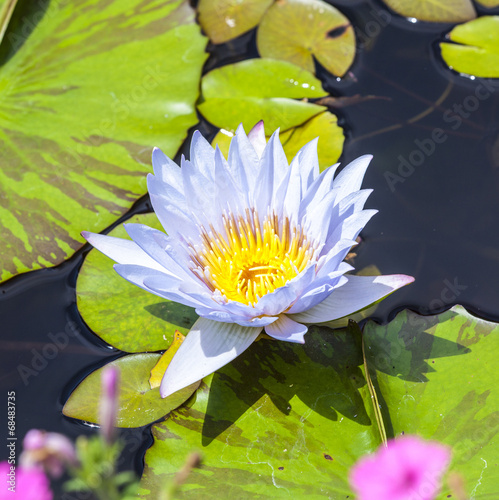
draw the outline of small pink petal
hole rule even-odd
[[[260,159],[266,146],[266,140],[263,120],[257,123],[251,130],[248,134],[248,138],[255,150]]]

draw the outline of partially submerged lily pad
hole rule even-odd
[[[264,57],[286,60],[311,72],[315,71],[313,58],[315,57],[328,71],[337,76],[343,76],[351,65],[355,55],[355,36],[353,28],[349,20],[338,10],[334,7],[321,0],[284,0],[275,2],[266,13],[262,20],[257,33],[257,45],[260,54]]]
[[[487,8],[494,8],[499,6],[499,0],[476,0],[477,3]]]
[[[450,40],[456,43],[440,43],[442,57],[449,66],[456,71],[470,75],[487,78],[499,78],[499,16],[484,16],[464,24],[456,26],[449,34]]]
[[[456,23],[468,21],[476,17],[476,12],[471,0],[383,0],[389,7],[399,14],[408,18],[415,18],[421,21],[449,23]]]
[[[125,213],[138,198],[146,193],[145,174],[150,171],[150,153],[153,145],[161,146],[172,157],[185,138],[187,130],[197,122],[195,107],[206,42],[195,22],[194,13],[186,1],[159,2],[153,9],[141,0],[84,1],[60,3],[42,18],[17,52],[0,69],[0,159],[0,216],[3,228],[0,256],[1,279],[5,280],[18,273],[59,264],[83,245],[82,230],[100,232]],[[5,41],[16,41],[16,33],[8,33]]]
[[[324,97],[327,93],[323,89],[320,81],[309,72],[290,63],[271,59],[251,59],[234,64],[221,67],[211,71],[202,79],[202,101],[198,108],[208,121],[220,128],[235,130],[241,122],[248,131],[257,121],[264,120],[267,131],[274,130],[280,127],[283,131],[301,124],[327,108],[300,99]]]
[[[78,309],[88,326],[107,343],[126,352],[137,352],[163,350],[171,344],[176,330],[186,334],[197,318],[193,309],[183,305],[163,299],[132,284],[120,277],[113,269],[114,262],[94,248],[88,254],[79,273],[76,288]],[[143,214],[132,217],[128,222],[141,223],[162,231],[162,227],[155,214]],[[117,226],[109,235],[121,238],[129,238],[123,226]]]
[[[262,340],[254,344],[236,360],[208,378],[186,406],[171,413],[166,421],[153,426],[154,444],[147,452],[141,494],[142,499],[156,499],[161,486],[174,475],[191,449],[203,449],[203,465],[189,476],[180,497],[185,499],[233,497],[238,499],[341,498],[352,497],[347,478],[350,467],[360,456],[373,451],[381,441],[364,375],[362,349],[359,339],[345,332],[316,327],[307,334],[305,345]],[[388,325],[382,326],[370,321],[363,331],[369,370],[382,412],[388,438],[409,433],[443,442],[453,448],[452,468],[463,475],[475,499],[493,498],[499,479],[498,463],[499,399],[495,354],[499,348],[499,326],[472,316],[459,306],[439,315],[425,317],[404,310]],[[451,493],[445,485],[439,499],[447,498]]]
[[[122,357],[110,363],[120,369],[120,381],[118,401],[117,427],[139,427],[150,423],[163,417],[184,403],[199,386],[199,382],[179,391],[164,399],[160,397],[159,388],[150,389],[149,378],[151,371],[160,358],[160,354],[144,353]],[[99,403],[101,396],[101,375],[102,367],[86,377],[71,394],[63,409],[64,415],[92,423],[99,423]]]
[[[288,161],[291,161],[301,147],[317,137],[319,138],[318,147],[319,166],[321,171],[335,163],[341,155],[343,149],[344,137],[343,129],[337,123],[337,117],[331,113],[326,111],[317,115],[300,126],[288,130],[279,135]],[[228,131],[224,129],[219,132],[212,141],[213,146],[218,145],[224,155],[227,157],[231,138],[234,136],[234,131]]]
[[[200,0],[198,5],[199,23],[212,42],[216,44],[224,43],[239,36],[257,26],[265,12],[273,2],[273,0]]]

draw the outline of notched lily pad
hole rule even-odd
[[[164,399],[160,397],[159,388],[151,389],[149,382],[150,373],[160,358],[160,354],[148,353],[143,353],[122,357],[110,363],[120,369],[119,405],[117,417],[117,427],[138,427],[146,425],[163,417],[184,403],[199,386],[199,382],[179,391]],[[63,409],[63,415],[93,423],[99,423],[99,403],[101,395],[101,368],[93,372],[78,385],[69,398]]]
[[[456,26],[449,34],[449,39],[456,43],[441,43],[440,46],[443,58],[448,65],[456,71],[477,77],[492,78],[499,78],[499,16],[484,16],[477,19],[461,25]]]
[[[88,253],[78,276],[76,288],[78,309],[88,326],[100,337],[109,344],[126,352],[138,352],[164,350],[172,343],[176,329],[185,335],[198,317],[192,308],[158,297],[130,283],[118,275],[113,268],[113,261],[94,248]],[[128,222],[140,223],[163,230],[155,214],[134,215]],[[130,238],[121,224],[108,234],[120,238]]]
[[[310,103],[305,99],[322,97],[327,95],[318,79],[309,72],[288,62],[269,59],[251,59],[212,70],[202,79],[202,101],[198,108],[208,121],[220,128],[235,130],[241,122],[248,132],[257,121],[264,120],[266,129],[270,131],[280,127],[283,131],[302,124],[327,108]]]
[[[319,166],[321,171],[335,163],[341,155],[343,149],[344,139],[343,129],[337,123],[337,117],[329,112],[322,112],[309,120],[302,125],[288,130],[280,134],[280,139],[289,162],[290,162],[302,146],[319,136],[318,147]],[[224,129],[218,133],[213,140],[212,145],[218,144],[223,154],[227,157],[231,139],[234,135],[234,131],[228,131]]]
[[[383,0],[389,7],[399,14],[408,18],[415,18],[421,21],[449,23],[456,23],[468,21],[476,17],[476,12],[471,0]]]
[[[84,245],[81,230],[100,232],[128,210],[137,199],[146,193],[145,174],[150,171],[150,153],[153,145],[160,146],[172,157],[185,138],[187,130],[197,122],[195,109],[202,66],[207,56],[204,51],[206,41],[195,22],[193,10],[186,1],[156,2],[154,9],[145,0],[83,0],[78,2],[61,2],[42,18],[28,38],[12,32],[7,34],[6,42],[24,44],[3,66],[0,76],[0,218],[2,222],[2,245],[0,251],[0,279],[5,280],[21,272],[59,264]]]
[[[200,0],[198,5],[199,23],[212,42],[216,44],[224,43],[239,36],[257,26],[265,12],[273,2],[273,0]]]
[[[274,3],[265,14],[257,32],[257,45],[260,54],[264,57],[286,60],[311,72],[315,71],[313,56],[329,71],[336,76],[343,76],[351,65],[355,55],[355,36],[353,28],[349,20],[336,8],[320,0],[282,0]]]

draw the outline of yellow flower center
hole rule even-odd
[[[255,304],[259,298],[283,286],[305,269],[314,256],[315,249],[302,230],[291,225],[287,218],[280,222],[276,216],[266,217],[262,225],[255,210],[247,209],[245,216],[223,216],[224,234],[219,233],[210,225],[210,231],[201,228],[202,249],[191,247],[191,257],[194,264],[193,272],[214,292],[218,291],[227,299],[246,304]]]

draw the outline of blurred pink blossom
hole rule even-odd
[[[26,435],[23,441],[23,452],[20,458],[20,462],[22,466],[27,467],[41,466],[53,477],[57,478],[61,476],[68,465],[72,466],[76,466],[78,462],[75,449],[72,442],[64,435],[57,433],[47,432],[36,429],[31,429]]]
[[[53,495],[48,478],[40,468],[26,468],[22,466],[14,466],[5,461],[0,463],[0,474],[2,478],[2,486],[0,489],[0,500],[53,500]]]
[[[442,477],[449,464],[451,453],[449,448],[439,443],[426,441],[414,436],[405,436],[389,441],[387,447],[383,447],[373,454],[361,458],[350,472],[350,484],[358,496],[358,500],[434,500],[440,490]]]

